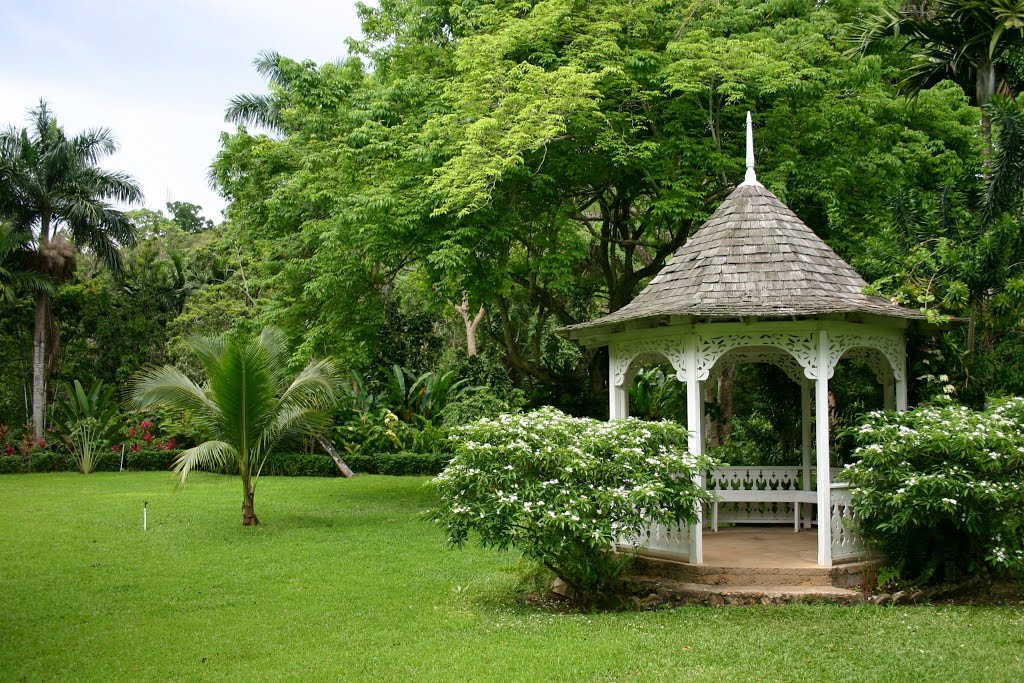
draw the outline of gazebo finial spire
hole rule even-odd
[[[753,142],[752,119],[750,111],[748,110],[746,120],[746,173],[744,181],[741,185],[761,185],[757,179],[754,168],[755,164]]]

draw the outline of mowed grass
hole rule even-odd
[[[0,475],[0,680],[7,681],[680,681],[1024,681],[1024,613],[1017,609],[950,606],[899,608],[804,606],[711,609],[693,608],[638,613],[559,614],[532,607],[518,595],[521,567],[514,556],[471,548],[460,552],[446,550],[443,534],[420,516],[433,503],[422,478],[360,477],[354,480],[264,478],[257,495],[257,511],[264,524],[256,529],[241,528],[241,487],[236,478],[198,474],[184,491],[172,494],[170,474],[161,473]],[[142,500],[149,500],[149,531],[142,532]]]

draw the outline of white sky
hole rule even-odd
[[[207,217],[218,220],[226,202],[207,185],[207,170],[219,148],[219,133],[233,128],[222,121],[229,98],[241,92],[266,92],[266,84],[251,65],[258,52],[270,49],[297,60],[329,61],[347,54],[343,39],[360,35],[354,0],[29,0],[0,0],[0,125],[27,126],[27,111],[43,97],[68,135],[100,125],[112,129],[121,150],[102,164],[106,168],[131,173],[143,187],[147,208],[162,209],[168,200],[201,204]]]

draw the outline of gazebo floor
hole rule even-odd
[[[740,604],[819,600],[846,604],[860,601],[861,595],[859,589],[877,568],[878,561],[851,562],[828,568],[817,566],[817,532],[813,529],[795,533],[790,526],[739,526],[722,529],[716,533],[704,531],[704,564],[697,565],[649,555],[641,557],[636,568],[634,581],[669,600],[714,604]]]
[[[717,532],[705,531],[703,535],[704,549],[704,565],[718,567],[797,568],[817,568],[817,529],[802,530],[798,533],[793,531],[792,525],[781,526],[747,525],[721,529]]]

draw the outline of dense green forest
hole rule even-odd
[[[575,414],[607,416],[606,355],[576,346],[556,330],[617,310],[630,301],[743,177],[743,117],[754,112],[759,179],[882,294],[951,322],[943,333],[913,340],[912,402],[947,394],[976,405],[987,396],[1024,393],[1024,242],[1021,227],[1024,115],[1016,99],[1024,67],[1023,16],[1015,3],[885,2],[881,0],[491,1],[382,0],[360,9],[362,35],[337,62],[317,64],[266,51],[254,62],[268,88],[225,103],[236,132],[225,134],[209,177],[229,203],[224,220],[213,222],[187,201],[168,204],[166,211],[130,210],[122,223],[110,203],[136,200],[137,191],[125,177],[92,178],[84,169],[111,150],[102,144],[66,173],[96,197],[93,208],[73,206],[41,236],[39,216],[58,216],[52,202],[27,215],[19,129],[11,128],[0,146],[0,423],[14,436],[32,421],[34,333],[50,407],[66,380],[120,385],[144,367],[171,362],[193,373],[184,350],[191,335],[279,328],[293,347],[295,369],[314,357],[335,357],[349,379],[334,441],[349,449],[435,451],[446,424],[524,406],[553,405]],[[797,392],[768,368],[740,369],[732,397],[708,396],[737,439],[783,460],[793,452]],[[636,387],[641,414],[672,417],[679,390],[653,369]],[[837,410],[848,418],[880,402],[855,366],[835,383]],[[167,416],[167,429],[188,440],[188,425]],[[55,184],[54,202],[66,202],[68,192]]]

